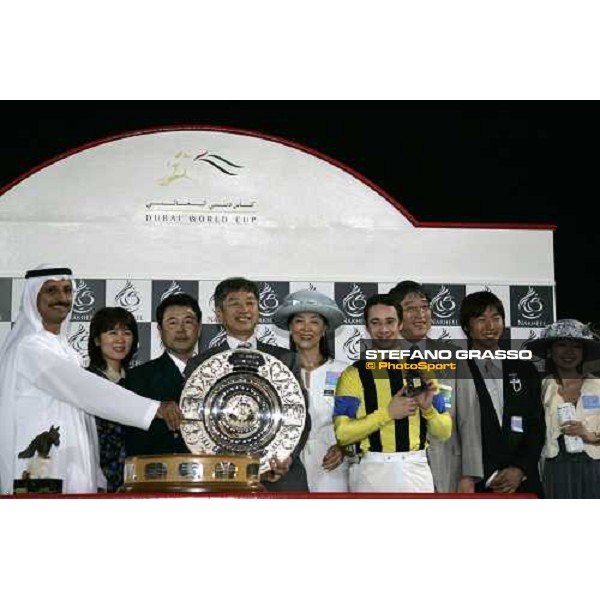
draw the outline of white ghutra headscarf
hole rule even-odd
[[[61,426],[61,444],[52,458],[54,476],[63,479],[63,493],[90,493],[105,485],[98,458],[98,443],[94,416],[147,430],[156,414],[160,403],[140,396],[82,369],[80,357],[68,344],[67,335],[70,319],[70,312],[61,324],[58,336],[46,331],[37,307],[38,294],[46,281],[72,279],[71,271],[65,268],[43,265],[27,273],[25,286],[16,323],[0,352],[0,489],[2,493],[11,493],[14,479],[19,478],[25,459],[19,459],[18,455],[36,435],[54,425]],[[30,393],[23,402],[22,393]]]
[[[60,281],[72,279],[72,273],[70,269],[53,265],[43,264],[26,273],[26,280],[20,303],[19,311],[14,325],[0,350],[0,488],[3,492],[12,488],[13,458],[15,434],[15,403],[17,378],[16,373],[16,363],[17,349],[21,341],[27,336],[41,332],[44,328],[37,306],[38,295],[44,283],[50,280]],[[71,310],[61,325],[60,332],[61,341],[68,346],[67,335],[71,318]]]

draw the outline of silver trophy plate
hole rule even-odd
[[[189,450],[195,454],[252,454],[260,456],[260,473],[270,470],[269,460],[275,457],[281,460],[288,458],[300,440],[306,417],[306,408],[303,394],[299,383],[286,365],[271,355],[257,350],[225,350],[209,358],[194,371],[185,384],[180,401],[180,407],[185,419],[181,426],[182,436]]]

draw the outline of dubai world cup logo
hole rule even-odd
[[[183,150],[177,152],[166,163],[167,172],[157,182],[162,186],[168,186],[174,183],[182,181],[194,181],[201,177],[204,171],[211,171],[228,176],[238,176],[244,167],[240,164],[223,155],[204,149],[200,149],[195,151]]]

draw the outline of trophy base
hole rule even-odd
[[[147,483],[125,484],[118,491],[124,493],[156,494],[169,493],[209,493],[244,494],[250,494],[263,492],[267,490],[263,485],[259,483],[255,485],[243,485],[227,483],[206,483],[192,482],[187,484],[181,483],[157,482]]]
[[[210,455],[176,454],[129,457],[125,460],[124,471],[124,482],[120,491],[128,493],[216,493],[249,494],[265,491],[259,479],[260,457],[245,455]]]
[[[62,492],[63,481],[60,479],[41,478],[37,479],[17,479],[13,481],[13,494],[61,494]]]

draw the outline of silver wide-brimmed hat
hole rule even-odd
[[[315,291],[309,290],[302,290],[287,295],[280,306],[274,314],[272,318],[274,323],[282,329],[288,330],[288,323],[291,316],[303,312],[311,312],[319,314],[326,319],[330,330],[334,330],[341,325],[344,319],[344,315],[335,302],[335,301],[325,295]]]
[[[588,361],[600,358],[600,341],[595,338],[590,328],[586,325],[575,319],[561,319],[552,324],[547,326],[542,332],[539,338],[531,341],[526,344],[526,348],[539,357],[545,358],[548,349],[551,344],[558,340],[573,340],[582,343],[585,351],[585,360]]]

